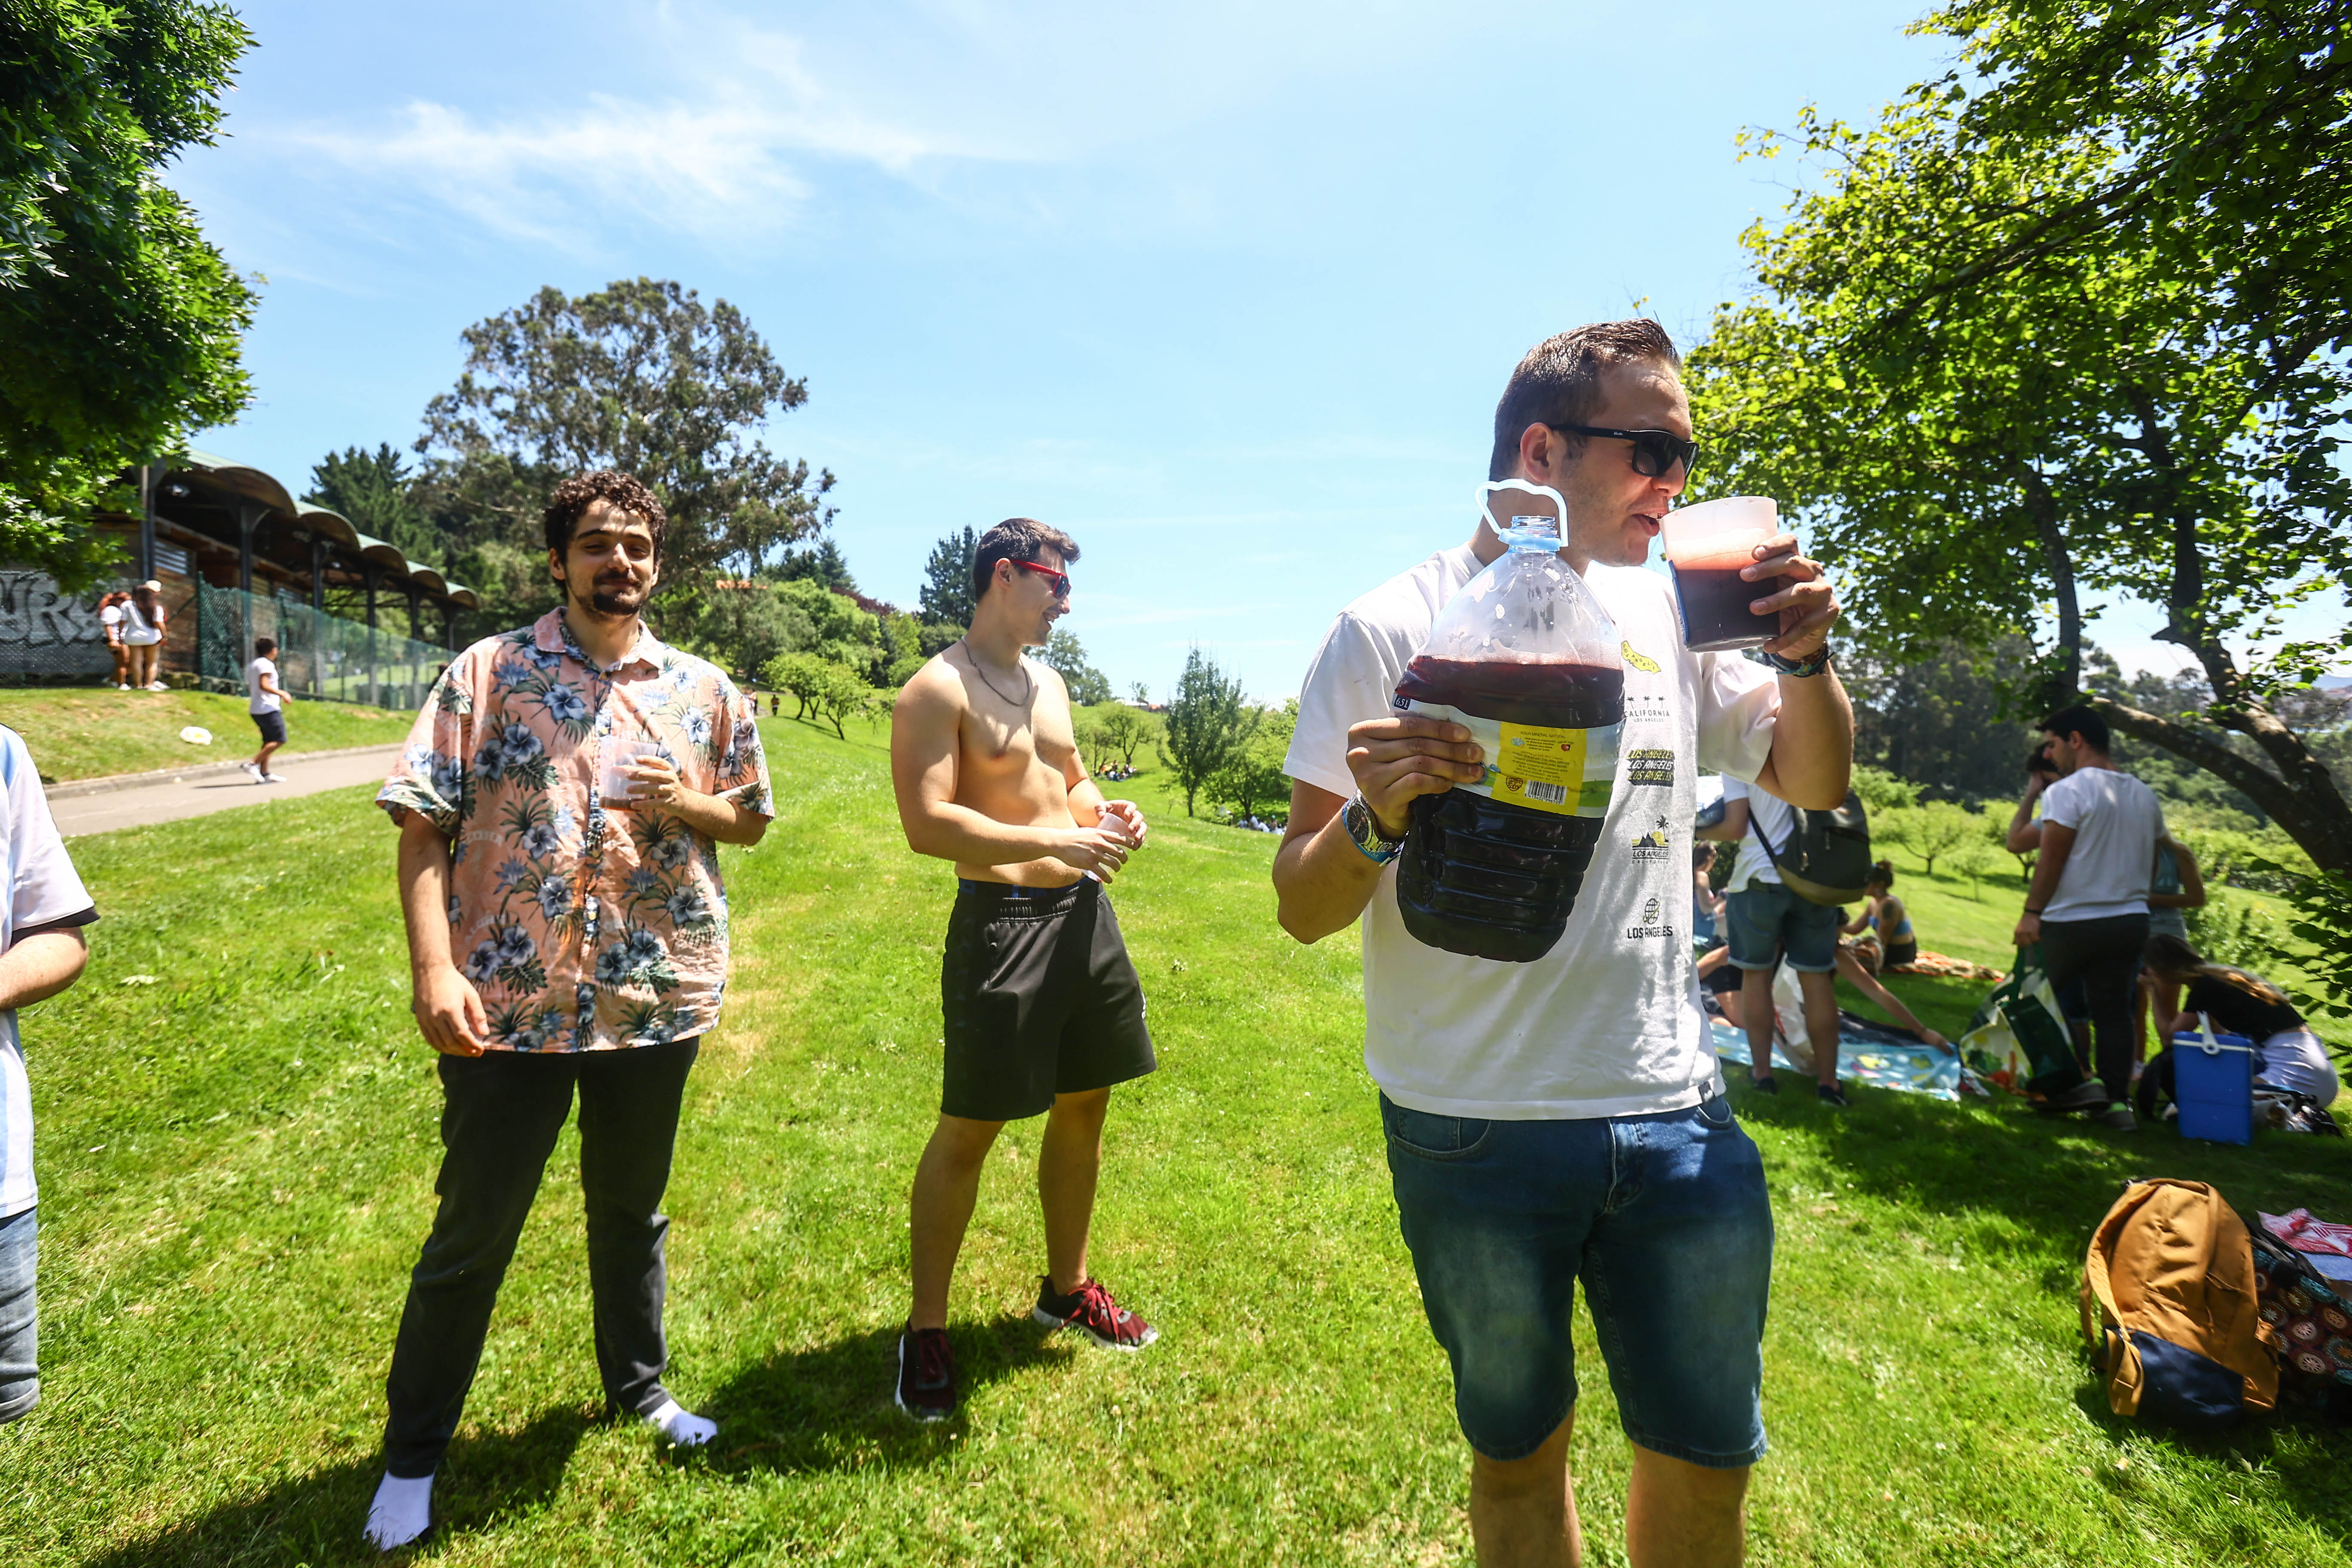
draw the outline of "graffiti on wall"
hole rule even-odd
[[[45,574],[19,569],[0,569],[0,676],[81,676],[105,671],[110,660],[95,607],[98,590],[69,597],[59,593],[54,581]]]

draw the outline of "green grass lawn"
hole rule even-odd
[[[1299,949],[1272,923],[1271,837],[1185,821],[1148,775],[1127,787],[1157,811],[1153,837],[1114,893],[1150,996],[1161,1071],[1115,1098],[1095,1254],[1097,1273],[1164,1329],[1159,1345],[1128,1357],[1050,1341],[1026,1321],[1042,1252],[1033,1192],[1038,1124],[1012,1128],[985,1181],[951,1312],[969,1397],[948,1430],[912,1428],[889,1405],[893,1340],[905,1310],[905,1193],[937,1104],[937,959],[952,872],[908,856],[895,828],[880,738],[765,721],[782,815],[761,847],[727,853],[738,978],[692,1081],[670,1200],[672,1386],[724,1426],[708,1456],[673,1460],[642,1429],[598,1421],[572,1140],[566,1136],[508,1283],[478,1384],[436,1494],[445,1529],[423,1558],[441,1563],[1466,1563],[1465,1453],[1393,1216],[1372,1093],[1360,1067],[1360,998],[1353,937]],[[355,790],[76,841],[75,853],[106,914],[82,984],[24,1017],[41,1134],[45,1405],[0,1434],[0,1563],[156,1565],[350,1563],[377,1468],[383,1378],[407,1268],[429,1220],[438,1093],[408,1016],[389,826]],[[2342,1564],[2352,1535],[2352,1477],[2336,1437],[2262,1422],[2224,1439],[2181,1439],[2111,1418],[2077,1345],[2074,1294],[2084,1238],[2126,1173],[2212,1179],[2239,1205],[2352,1214],[2352,1156],[2340,1142],[2267,1135],[2249,1151],[2187,1144],[2161,1128],[2110,1139],[2003,1104],[1959,1106],[1863,1089],[1843,1117],[1793,1096],[1740,1106],[1767,1159],[1779,1231],[1766,1401],[1773,1447],[1753,1489],[1754,1560],[1768,1563]],[[1589,1327],[1579,1328],[1586,1394],[1574,1449],[1592,1562],[1618,1563],[1626,1455]]]
[[[45,781],[58,782],[248,757],[257,739],[245,698],[189,691],[127,692],[94,688],[28,688],[0,690],[0,722],[22,734]],[[414,715],[334,702],[297,700],[286,706],[289,753],[404,741]],[[189,724],[206,728],[215,738],[210,746],[192,745],[178,735]]]

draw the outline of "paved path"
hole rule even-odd
[[[310,759],[280,755],[275,766],[289,782],[279,784],[258,784],[241,771],[210,773],[51,800],[51,809],[60,832],[69,837],[204,815],[217,811],[365,784],[380,784],[401,746],[394,744]]]

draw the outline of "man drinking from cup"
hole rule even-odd
[[[716,845],[758,843],[775,811],[752,711],[723,671],[657,642],[639,618],[657,575],[667,521],[660,501],[635,478],[605,469],[563,481],[543,514],[550,570],[564,601],[529,627],[482,640],[457,657],[437,682],[379,800],[400,826],[399,875],[419,1030],[436,1051],[444,1097],[438,1208],[409,1287],[389,1373],[384,1472],[364,1533],[382,1551],[413,1542],[429,1527],[431,1482],[459,1421],[503,1277],[576,1090],[596,1357],[609,1410],[646,1421],[672,1444],[707,1443],[716,1426],[682,1409],[663,1385],[666,1216],[661,1215],[683,1089],[703,1033],[717,1022],[728,971],[728,916]]]
[[[1490,525],[1370,592],[1342,611],[1308,669],[1286,770],[1294,781],[1290,824],[1273,872],[1284,929],[1310,943],[1362,920],[1367,1065],[1378,1084],[1392,1184],[1430,1324],[1453,1363],[1457,1417],[1473,1450],[1470,1519],[1482,1564],[1563,1564],[1581,1556],[1566,1459],[1578,1387],[1569,1320],[1576,1282],[1583,1280],[1634,1460],[1626,1510],[1630,1560],[1641,1568],[1738,1562],[1748,1469],[1762,1452],[1760,1340],[1769,1288],[1772,1225],[1759,1157],[1726,1102],[1678,913],[1687,908],[1696,773],[1719,770],[1807,807],[1834,808],[1848,789],[1853,719],[1824,648],[1837,606],[1831,584],[1786,533],[1760,538],[1740,568],[1774,668],[1690,648],[1664,579],[1639,570],[1696,455],[1676,351],[1656,322],[1640,320],[1586,326],[1539,343],[1513,373],[1497,409],[1490,477],[1550,487],[1567,504],[1562,557],[1606,607],[1623,638],[1623,733],[1602,833],[1563,935],[1539,959],[1516,963],[1454,954],[1415,942],[1400,914],[1391,867],[1411,831],[1412,801],[1483,778],[1485,758],[1460,724],[1391,710],[1391,696],[1447,601],[1506,548]]]

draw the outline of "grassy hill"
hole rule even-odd
[[[1114,1098],[1096,1270],[1165,1331],[1141,1356],[1089,1352],[1045,1337],[1025,1318],[1042,1254],[1034,1195],[1037,1123],[1012,1128],[986,1178],[950,1314],[970,1395],[949,1430],[913,1429],[889,1405],[892,1345],[905,1310],[905,1192],[937,1106],[938,947],[952,873],[907,854],[894,824],[880,736],[765,721],[782,816],[756,850],[726,853],[737,952],[730,1012],[695,1071],[670,1197],[672,1385],[725,1425],[709,1455],[674,1462],[642,1430],[598,1421],[572,1137],[564,1138],[506,1289],[478,1383],[438,1491],[444,1530],[425,1560],[453,1563],[1467,1563],[1464,1453],[1391,1203],[1373,1095],[1360,1067],[1361,1004],[1352,935],[1302,950],[1272,924],[1271,838],[1183,820],[1147,774],[1128,790],[1156,810],[1152,839],[1113,893],[1147,986],[1162,1070]],[[76,841],[75,853],[106,914],[82,984],[24,1018],[41,1133],[45,1405],[0,1434],[0,1562],[50,1564],[320,1564],[360,1561],[356,1531],[377,1473],[383,1375],[407,1270],[430,1216],[438,1091],[410,1020],[388,826],[357,790]],[[1772,1182],[1779,1241],[1765,1396],[1772,1445],[1753,1491],[1753,1560],[1763,1563],[2341,1564],[2352,1532],[2352,1488],[2333,1437],[2263,1423],[2222,1439],[2181,1440],[2110,1418],[2079,1354],[2074,1291],[2084,1237],[2127,1173],[2212,1179],[2239,1205],[2352,1215],[2352,1155],[2342,1143],[2269,1135],[2245,1152],[2186,1143],[2161,1128],[2111,1139],[2001,1106],[1957,1106],[1864,1090],[1843,1117],[1793,1096],[1741,1103]],[[1574,1453],[1593,1562],[1617,1562],[1626,1459],[1597,1349],[1579,1312],[1585,1398]]]
[[[258,742],[245,698],[189,691],[127,692],[90,688],[21,688],[0,689],[0,723],[22,734],[45,781],[56,782],[249,758]],[[289,753],[404,741],[414,715],[334,702],[297,700],[286,706]],[[209,730],[215,739],[210,746],[191,745],[178,732],[190,724]]]

